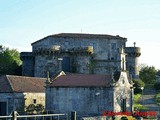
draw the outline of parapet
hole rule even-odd
[[[35,55],[52,55],[50,54],[55,55],[58,53],[60,54],[64,53],[75,54],[79,53],[86,54],[84,53],[89,54],[93,54],[94,53],[93,46],[79,47],[71,48],[69,49],[65,48],[61,48],[61,46],[53,46],[50,48],[39,48],[34,50],[33,53]]]
[[[141,48],[139,47],[127,47],[126,46],[125,51],[129,57],[139,57],[141,54]]]
[[[30,58],[28,59],[34,58],[34,56],[32,52],[21,52],[20,55],[20,59],[23,60],[27,58]]]

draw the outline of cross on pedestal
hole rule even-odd
[[[133,43],[135,48],[136,45],[136,42]]]

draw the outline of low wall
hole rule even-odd
[[[103,116],[97,116],[95,117],[83,117],[82,120],[112,120],[112,118],[111,117]]]

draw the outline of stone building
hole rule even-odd
[[[113,75],[101,74],[67,74],[65,75],[62,71],[61,75],[58,75],[58,76],[48,80],[46,87],[46,110],[53,111],[55,112],[53,113],[69,113],[72,111],[76,111],[77,113],[77,118],[80,119],[81,117],[88,116],[103,115],[104,111],[117,112],[123,112],[127,111],[129,112],[133,111],[133,87],[132,80],[129,79],[127,75],[125,63],[125,54],[122,48],[121,57],[120,68],[121,72],[114,73]]]
[[[115,71],[119,71],[120,69],[120,63],[121,59],[120,54],[120,49],[123,47],[128,55],[127,56],[127,69],[134,79],[138,76],[138,71],[137,67],[138,63],[138,58],[140,55],[140,48],[138,47],[126,47],[126,43],[127,39],[122,37],[118,36],[95,34],[88,34],[66,33],[60,33],[62,34],[57,34],[48,36],[44,38],[33,43],[32,44],[32,52],[22,52],[21,54],[21,58],[23,62],[22,70],[22,74],[25,76],[46,77],[46,72],[49,71],[52,75],[62,70],[65,72],[73,73],[88,74],[110,74]]]
[[[2,75],[4,76],[0,76],[0,115],[10,115],[12,111],[17,110],[15,111],[21,112],[25,110],[25,105],[26,107],[29,106],[31,104],[40,104],[44,106],[45,106],[45,83],[46,79],[42,78],[28,77],[22,76],[6,75]]]

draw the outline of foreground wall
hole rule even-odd
[[[12,111],[13,112],[15,110],[19,112],[20,113],[24,111],[24,107],[29,105],[32,104],[43,104],[41,105],[45,106],[45,93],[0,93],[0,107],[1,105],[0,111],[0,115],[10,115]],[[36,100],[36,103],[33,102]]]
[[[0,93],[0,102],[1,106],[4,106],[0,108],[0,111],[1,115],[10,115],[12,111],[17,110],[17,111],[21,111],[22,107],[24,110],[24,97],[23,93]]]
[[[76,111],[78,117],[96,115],[102,115],[104,111],[105,110],[112,111],[113,109],[113,92],[111,88],[99,87],[84,87],[66,88],[58,88],[52,87],[54,88],[47,88],[46,91],[46,110],[53,111],[55,112],[53,113],[69,113],[72,111]]]

